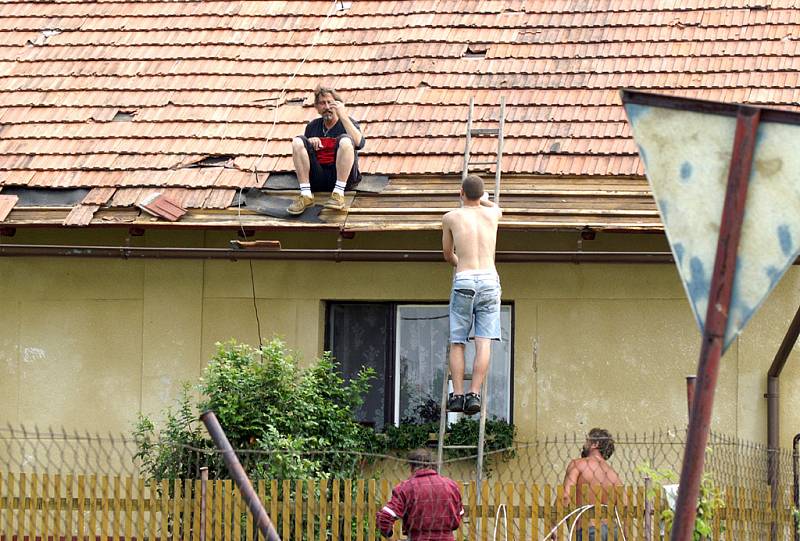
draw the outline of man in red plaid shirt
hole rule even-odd
[[[460,491],[456,482],[438,474],[432,467],[432,458],[428,449],[416,449],[409,454],[408,459],[411,469],[411,477],[394,487],[390,501],[377,512],[377,521],[381,534],[385,537],[392,537],[393,523],[400,517],[403,521],[403,533],[412,541],[454,541],[453,531],[459,528],[464,511]]]

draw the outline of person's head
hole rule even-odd
[[[469,201],[478,201],[484,195],[484,184],[482,178],[476,175],[468,175],[462,183],[461,194],[463,198]]]
[[[433,465],[433,461],[431,453],[428,449],[423,448],[419,448],[411,451],[408,455],[408,462],[412,472],[421,469],[431,468]]]
[[[314,91],[314,99],[315,107],[320,115],[327,121],[329,121],[335,117],[336,113],[331,109],[331,105],[336,101],[342,101],[339,95],[334,88],[323,86],[317,86]]]
[[[582,450],[582,456],[589,456],[592,450],[597,450],[605,460],[609,459],[614,453],[614,441],[611,433],[607,430],[600,428],[592,428],[588,434]]]

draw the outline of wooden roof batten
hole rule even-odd
[[[369,231],[438,230],[442,213],[456,205],[469,97],[475,96],[475,128],[495,126],[501,94],[507,102],[503,160],[503,229],[550,230],[663,231],[616,90],[622,86],[698,98],[778,106],[796,110],[796,89],[800,84],[800,13],[793,0],[686,0],[679,8],[668,0],[626,2],[553,0],[542,4],[520,0],[391,2],[360,0],[328,14],[332,1],[182,1],[82,0],[48,3],[21,0],[0,6],[0,189],[90,190],[84,199],[69,207],[25,206],[6,197],[1,226],[228,228]],[[262,188],[269,173],[292,171],[290,139],[315,115],[309,93],[321,81],[342,91],[350,115],[361,121],[368,143],[359,160],[363,173],[389,176],[389,185],[380,193],[355,192],[348,213],[322,212],[314,222],[271,218],[234,205],[239,191]],[[145,214],[139,207],[157,193],[187,212],[174,219]],[[476,161],[490,160],[493,150],[479,142],[473,151]],[[290,198],[293,192],[269,191],[279,197]]]

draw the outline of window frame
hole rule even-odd
[[[398,326],[397,315],[399,306],[448,306],[449,301],[382,300],[378,301],[364,300],[343,300],[329,299],[324,301],[325,305],[324,324],[324,351],[332,351],[332,344],[331,311],[334,305],[359,305],[368,304],[385,306],[387,310],[387,324],[391,327],[392,331],[386,339],[387,350],[390,354],[387,360],[389,365],[384,368],[387,376],[384,381],[384,426],[392,425],[397,427],[399,423],[399,394],[396,390],[399,384],[399,376],[400,364],[398,360],[398,349],[399,345],[397,340]],[[501,306],[510,306],[509,352],[509,403],[508,422],[513,424],[514,417],[515,373],[515,341],[516,309],[514,301],[501,301]],[[437,390],[437,397],[441,390]]]

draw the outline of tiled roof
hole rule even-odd
[[[500,95],[508,101],[503,167],[507,227],[591,227],[617,229],[660,229],[618,96],[619,87],[640,88],[707,99],[794,106],[800,81],[800,14],[796,0],[608,0],[230,1],[8,1],[0,3],[0,186],[94,188],[75,210],[46,212],[16,207],[5,221],[10,224],[152,223],[153,217],[140,215],[136,205],[157,191],[189,212],[173,225],[226,226],[241,220],[254,227],[342,227],[351,229],[436,228],[444,209],[452,207],[462,165],[467,102],[474,96],[476,127],[495,127]],[[361,160],[363,172],[390,176],[390,186],[380,195],[357,193],[349,215],[322,212],[321,223],[306,224],[230,211],[237,190],[263,186],[269,172],[292,170],[289,141],[314,115],[309,92],[321,81],[342,91],[350,115],[360,120],[368,141]],[[492,158],[493,140],[479,139],[472,151],[478,161]],[[219,156],[225,167],[199,167],[208,156]]]

